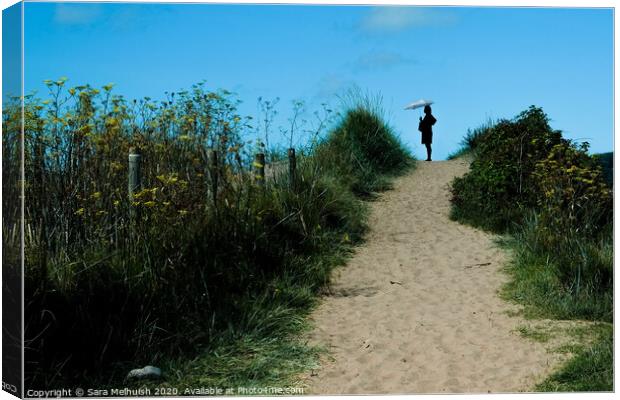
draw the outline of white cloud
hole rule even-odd
[[[54,17],[54,21],[57,23],[69,25],[82,25],[91,24],[102,15],[101,5],[97,4],[76,4],[62,3],[56,5]]]
[[[367,16],[362,19],[360,26],[362,30],[369,32],[396,32],[415,27],[425,26],[446,25],[455,22],[456,17],[448,12],[443,10],[433,10],[425,8],[411,7],[377,7],[373,8]]]

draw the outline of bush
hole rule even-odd
[[[536,205],[538,200],[535,182],[532,178],[537,162],[545,158],[553,146],[563,141],[560,132],[552,130],[548,124],[548,119],[541,108],[532,107],[518,116],[512,121],[502,120],[481,134],[474,159],[471,165],[470,172],[454,181],[452,188],[453,218],[498,232],[506,231],[521,223],[526,211]]]
[[[533,179],[537,186],[538,206],[541,224],[548,232],[547,237],[557,238],[570,237],[577,235],[585,237],[595,237],[601,228],[611,221],[613,207],[611,190],[605,182],[602,173],[601,167],[595,159],[587,154],[588,145],[584,144],[578,148],[569,142],[565,141],[552,147],[546,158],[536,164]]]

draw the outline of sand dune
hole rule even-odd
[[[453,178],[466,172],[469,164],[463,160],[419,163],[415,172],[396,180],[394,189],[385,193],[373,203],[370,221],[371,231],[365,244],[358,248],[346,266],[336,271],[328,296],[312,315],[315,326],[310,338],[312,343],[327,346],[330,355],[307,379],[311,394],[338,394],[475,393],[527,391],[561,361],[562,356],[547,351],[543,345],[524,338],[514,331],[525,321],[506,312],[519,308],[500,299],[497,292],[507,278],[501,269],[508,256],[492,242],[494,236],[449,220],[449,185]]]

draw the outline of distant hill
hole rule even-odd
[[[603,169],[603,174],[605,179],[609,184],[609,185],[613,187],[613,160],[614,152],[608,152],[606,153],[595,154],[598,157]]]

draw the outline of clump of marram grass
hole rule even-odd
[[[331,269],[343,262],[352,245],[360,241],[365,230],[365,204],[355,195],[380,188],[377,181],[408,166],[411,159],[378,114],[361,106],[346,112],[343,123],[317,146],[299,155],[297,176],[292,182],[282,173],[260,186],[252,177],[253,152],[241,138],[253,130],[249,119],[236,114],[237,101],[226,91],[208,91],[203,84],[194,85],[191,90],[168,94],[165,101],[157,102],[147,98],[133,102],[112,94],[111,84],[100,90],[85,85],[66,89],[66,79],[48,81],[50,100],[25,97],[26,135],[25,152],[27,219],[25,293],[26,389],[75,386],[87,380],[93,386],[120,383],[128,369],[145,364],[169,366],[173,370],[189,371],[191,358],[223,363],[212,370],[218,372],[230,367],[231,373],[213,381],[225,385],[285,380],[312,363],[316,352],[299,344],[294,337],[306,326],[304,318],[314,303],[318,292],[329,280]],[[19,103],[5,107],[3,118],[3,173],[18,171]],[[142,184],[130,201],[127,191],[128,149],[140,149]],[[251,363],[237,355],[226,353],[235,349],[244,352],[266,351]],[[209,149],[218,150],[218,168],[208,168]],[[205,378],[188,371],[195,383]],[[361,162],[361,168],[349,168],[353,161]],[[181,383],[168,375],[169,383]],[[296,364],[290,358],[302,357]]]
[[[402,144],[392,128],[383,119],[380,98],[374,98],[351,93],[344,103],[347,109],[336,126],[316,149],[316,159],[328,169],[340,176],[355,193],[362,196],[367,196],[377,191],[384,190],[389,186],[387,178],[400,173],[413,166],[413,158]]]
[[[448,155],[447,159],[450,160],[463,156],[467,155],[471,155],[485,139],[485,135],[488,134],[496,123],[493,119],[489,118],[487,121],[480,126],[474,129],[473,130],[469,129],[463,138],[460,143],[460,148],[456,151]]]

